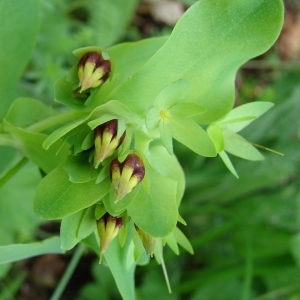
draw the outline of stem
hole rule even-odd
[[[82,112],[73,111],[69,111],[69,112],[59,114],[49,118],[43,120],[27,127],[26,130],[30,131],[39,132],[43,131],[56,125],[70,121],[75,120],[80,117],[81,117],[86,114]]]
[[[85,247],[83,244],[79,244],[79,245],[76,249],[70,262],[62,277],[55,290],[50,299],[51,300],[57,300],[61,299],[61,296],[73,273],[80,260],[81,257],[85,249]]]
[[[28,159],[24,157],[11,169],[0,179],[0,187],[2,186],[11,178],[28,162]]]

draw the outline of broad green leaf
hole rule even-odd
[[[1,43],[0,56],[0,66],[1,64],[0,77],[1,86],[0,93],[0,120],[4,117],[11,103],[16,97],[16,90],[17,84],[29,59],[34,46],[39,28],[40,14],[40,1],[36,0],[20,1],[17,5],[9,0],[2,0],[0,4],[0,39]]]
[[[114,74],[118,75],[118,85],[126,80],[132,76],[139,68],[145,64],[150,57],[167,41],[167,37],[154,37],[156,38],[145,39],[137,42],[125,43],[120,44],[107,49],[107,51],[110,55],[115,65]],[[103,92],[99,89],[99,96]]]
[[[71,249],[77,244],[78,244],[80,240],[77,236],[77,232],[85,210],[81,210],[62,219],[60,228],[61,248],[62,249],[66,251],[70,250]]]
[[[159,173],[165,177],[175,180],[177,183],[177,191],[176,196],[178,207],[184,192],[185,186],[185,176],[181,166],[177,159],[175,155],[170,155],[164,147],[156,143],[156,144],[152,143],[149,148],[149,152],[147,155],[148,160],[152,168],[153,168]]]
[[[196,119],[202,123],[209,123],[220,118],[232,109],[234,98],[234,83],[236,70],[248,60],[263,53],[272,45],[279,35],[283,20],[283,3],[279,0],[251,0],[247,1],[233,0],[202,0],[193,5],[179,20],[167,42],[160,48],[139,71],[121,85],[110,95],[108,99],[118,99],[136,113],[144,113],[161,90],[168,85],[180,79],[189,81],[190,85],[187,101],[196,103],[208,109]]]
[[[76,132],[74,139],[73,152],[75,155],[83,151],[82,146],[83,142],[87,136],[92,130],[85,124],[83,124]]]
[[[88,118],[88,116],[86,116],[81,118],[63,126],[58,129],[48,136],[44,143],[43,142],[43,146],[47,151],[51,145],[52,145],[62,137],[73,130],[74,129],[84,123]]]
[[[216,122],[218,125],[227,130],[235,132],[238,132],[248,125],[253,121],[259,117],[271,108],[274,104],[270,102],[252,102],[236,107],[222,118]]]
[[[118,289],[124,300],[130,300],[135,299],[135,295],[134,274],[135,270],[134,251],[134,246],[131,238],[128,238],[123,248],[120,247],[119,242],[116,237],[110,244],[108,249],[104,254],[105,259],[112,273],[118,288]]]
[[[171,233],[176,225],[178,214],[176,196],[177,185],[175,181],[167,178],[152,170],[148,169],[147,171],[150,178],[151,185],[150,188],[150,194],[147,194],[142,188],[136,197],[127,208],[128,214],[136,225],[144,231],[155,237],[164,237]]]
[[[16,241],[20,242],[32,240],[41,221],[34,213],[32,210],[32,202],[36,187],[41,179],[39,168],[31,162],[27,162],[10,180],[0,187],[0,210],[1,214],[0,223],[0,228],[5,229],[0,231],[0,245],[11,244],[16,243]]]
[[[85,238],[91,234],[96,228],[95,210],[95,206],[91,206],[84,210],[84,211],[80,225],[77,232],[77,236],[80,240]]]
[[[93,168],[93,167],[89,161],[89,153],[84,153],[76,156],[70,155],[68,156],[64,165],[64,170],[68,173],[69,177],[69,180],[74,183],[82,183],[90,181],[94,179],[96,179],[99,174],[99,170]]]
[[[39,242],[24,244],[15,244],[4,246],[0,246],[0,264],[4,264],[24,259],[45,254],[52,253],[65,253],[60,247],[60,237],[55,237],[51,238]]]
[[[188,119],[172,118],[169,124],[171,129],[173,138],[175,139],[196,153],[203,156],[208,157],[212,157],[216,156],[216,150],[214,145],[212,141],[209,137],[207,133],[197,124],[192,120]]]
[[[66,144],[62,146],[58,145],[53,146],[50,150],[45,150],[42,146],[47,137],[47,135],[39,133],[30,132],[14,126],[8,122],[4,120],[3,122],[4,128],[7,132],[11,133],[12,135],[19,143],[20,150],[23,151],[24,155],[38,165],[44,172],[48,173],[54,169],[58,164],[66,158],[69,153],[69,148]]]
[[[62,166],[59,166],[46,176],[43,179],[37,187],[34,202],[34,210],[37,215],[44,219],[58,219],[63,218],[71,214],[90,206],[103,198],[108,193],[110,184],[109,180],[104,180],[99,184],[95,184],[95,180],[83,183],[73,183],[69,181],[68,174],[64,171]]]
[[[218,154],[226,166],[233,175],[237,178],[239,178],[239,177],[230,159],[225,151],[224,150],[218,153]]]
[[[216,124],[212,124],[207,128],[207,132],[210,138],[213,142],[216,148],[217,153],[221,152],[224,148],[224,141],[222,129],[217,125]]]
[[[177,226],[174,230],[174,235],[179,245],[180,245],[187,251],[191,254],[194,254],[194,251],[191,244],[187,238]]]
[[[4,119],[15,126],[24,128],[37,122],[53,116],[57,114],[57,112],[43,104],[41,102],[31,98],[18,98],[13,102],[8,111]]]
[[[239,135],[234,133],[225,131],[224,136],[225,150],[230,153],[234,155],[245,159],[254,161],[263,160],[264,158],[262,154],[249,142]]]

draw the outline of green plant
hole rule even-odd
[[[36,188],[34,200],[34,211],[41,218],[47,220],[61,220],[60,245],[56,240],[46,240],[39,248],[34,244],[24,257],[43,253],[50,242],[54,252],[67,251],[80,242],[95,250],[109,266],[123,299],[134,299],[134,272],[137,264],[145,264],[153,254],[166,273],[163,258],[163,249],[166,244],[178,254],[178,244],[193,254],[192,246],[176,224],[185,222],[178,211],[185,187],[184,173],[173,151],[174,139],[202,157],[220,156],[229,170],[237,177],[237,173],[227,153],[249,160],[263,160],[263,155],[238,133],[273,106],[271,102],[255,102],[234,108],[234,79],[238,68],[249,59],[266,51],[278,37],[283,21],[283,6],[280,0],[244,1],[231,0],[212,2],[207,0],[196,3],[183,15],[170,36],[148,39],[134,43],[124,43],[105,49],[97,47],[85,47],[74,51],[74,65],[68,74],[55,81],[55,101],[61,105],[59,110],[55,110],[31,98],[19,98],[12,102],[14,98],[16,82],[28,56],[19,50],[4,49],[1,57],[13,56],[6,61],[18,62],[14,71],[1,73],[6,89],[1,90],[2,117],[0,143],[18,150],[11,153],[11,148],[2,147],[1,152],[9,158],[3,168],[2,184],[22,167],[26,159],[36,164],[44,176]],[[28,35],[28,43],[34,43],[38,19],[31,19],[23,29]],[[20,259],[14,252],[1,263]],[[27,15],[20,11],[17,21],[27,22]],[[7,254],[16,245],[8,245],[1,249]],[[10,35],[7,30],[1,40]],[[11,7],[5,1],[6,11]],[[32,0],[32,8],[38,3]],[[30,44],[25,49],[30,52]]]

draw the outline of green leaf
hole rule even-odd
[[[162,121],[160,121],[159,126],[160,133],[162,142],[165,147],[167,150],[169,154],[173,155],[173,148],[172,133],[171,126],[169,126],[169,124]]]
[[[36,187],[41,179],[39,168],[31,162],[27,162],[10,180],[0,187],[0,210],[1,214],[0,223],[0,228],[6,229],[0,231],[0,245],[11,244],[15,243],[17,238],[17,242],[32,240],[36,232],[36,228],[40,225],[40,219],[36,216],[32,210],[32,202]]]
[[[178,80],[163,88],[156,97],[154,101],[153,106],[163,109],[168,109],[182,101],[185,100],[188,93],[189,87],[189,82],[185,80]]]
[[[230,159],[225,151],[222,151],[218,153],[218,154],[230,172],[237,178],[239,178],[239,177]]]
[[[27,157],[39,166],[45,173],[49,173],[51,171],[60,163],[66,158],[69,153],[68,145],[57,145],[53,146],[50,150],[45,150],[42,146],[47,137],[47,135],[39,133],[30,132],[14,126],[7,121],[3,120],[3,126],[6,131],[12,134],[12,135],[19,143],[20,151],[21,149],[26,157]]]
[[[196,153],[203,156],[208,157],[212,157],[216,156],[216,151],[215,147],[213,143],[206,132],[196,123],[192,120],[188,119],[172,118],[170,121],[169,125],[171,129],[173,138],[175,139]]]
[[[224,129],[235,132],[238,132],[248,125],[253,121],[270,109],[274,104],[269,102],[252,102],[236,107],[225,116],[216,122],[220,126]]]
[[[174,230],[174,235],[179,245],[180,245],[187,251],[191,254],[194,254],[194,251],[190,242],[189,241],[179,228],[176,227]]]
[[[178,207],[181,200],[184,192],[185,186],[185,176],[182,168],[175,155],[170,155],[165,148],[159,144],[155,143],[151,143],[147,157],[150,164],[153,169],[154,169],[163,176],[171,179],[177,182],[177,189],[176,196]]]
[[[225,150],[230,153],[236,156],[240,157],[244,159],[255,161],[263,160],[264,158],[262,154],[249,142],[239,135],[234,133],[225,131],[224,136]]]
[[[104,254],[105,259],[112,273],[118,288],[118,289],[124,300],[130,300],[135,299],[134,270],[135,272],[134,250],[134,246],[131,238],[128,238],[123,248],[120,247],[119,242],[116,237],[110,244],[108,249]]]
[[[166,41],[168,37],[156,37],[142,40],[137,42],[125,43],[120,44],[107,49],[107,51],[111,57],[115,65],[114,74],[118,75],[118,85],[126,80],[132,76],[140,67],[144,65],[147,61]],[[99,94],[98,98],[102,92],[99,88]]]
[[[99,174],[99,170],[93,168],[93,167],[89,162],[89,153],[84,153],[76,156],[70,155],[69,155],[64,165],[64,170],[68,173],[69,177],[69,180],[74,183],[82,183],[90,181],[94,179],[96,179]]]
[[[179,255],[179,250],[178,245],[174,234],[172,231],[172,233],[168,235],[165,239],[168,245],[176,255]]]
[[[216,124],[212,124],[207,128],[207,132],[210,138],[213,142],[215,146],[217,153],[223,151],[224,147],[224,141],[222,129],[217,125]]]
[[[61,248],[62,249],[66,251],[67,251],[73,248],[80,240],[77,236],[77,232],[84,212],[85,211],[81,210],[62,219],[61,225],[60,228]]]
[[[4,119],[15,126],[24,128],[37,122],[53,116],[57,114],[57,112],[43,104],[41,102],[31,98],[18,98],[13,102],[8,111]]]
[[[206,111],[206,108],[195,103],[191,103],[185,102],[183,103],[178,103],[171,108],[170,107],[170,112],[173,117],[186,118],[193,117],[203,113]]]
[[[29,59],[34,46],[39,28],[40,18],[39,14],[40,10],[40,1],[36,0],[21,1],[18,5],[8,0],[3,0],[0,4],[0,25],[1,29],[0,34],[1,45],[0,54],[0,66],[1,64],[0,77],[1,86],[0,93],[0,120],[4,117],[11,103],[16,97],[16,89],[18,81],[22,74]]]
[[[233,0],[202,0],[193,5],[181,18],[176,25],[169,39],[149,60],[140,70],[112,92],[108,99],[119,99],[133,111],[137,113],[144,113],[161,90],[168,85],[180,79],[187,80],[190,84],[189,92],[186,101],[196,103],[208,109],[196,119],[202,123],[209,123],[220,118],[232,109],[234,98],[234,82],[237,69],[248,60],[261,54],[269,48],[278,37],[283,21],[283,3],[279,0],[251,0],[247,1]]]
[[[0,246],[0,264],[4,264],[32,257],[50,253],[65,253],[60,247],[60,237],[54,237],[38,242],[26,244],[15,244],[4,246]]]
[[[43,179],[37,187],[34,202],[34,210],[37,215],[44,219],[59,219],[81,210],[92,205],[101,199],[108,193],[110,185],[109,180],[105,180],[96,185],[94,180],[83,183],[73,183],[69,181],[68,174],[64,171],[62,166],[59,166],[46,176]]]
[[[62,137],[85,122],[88,118],[88,116],[86,116],[81,118],[63,126],[58,129],[49,135],[45,141],[44,140],[43,146],[46,150],[57,141]]]
[[[150,194],[146,193],[142,188],[136,197],[127,208],[128,214],[136,225],[144,231],[155,237],[164,237],[171,233],[176,225],[178,214],[176,196],[177,185],[175,181],[167,178],[154,171],[149,168],[145,170],[150,178],[151,185],[150,188]]]
[[[95,210],[95,206],[91,206],[84,210],[84,211],[80,225],[77,232],[77,237],[81,240],[85,238],[91,234],[96,228]]]

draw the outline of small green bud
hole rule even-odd
[[[127,194],[132,191],[134,187],[135,187],[143,180],[145,173],[145,168],[142,159],[135,153],[130,153],[123,162],[119,162],[118,158],[113,159],[110,165],[110,173],[111,181],[113,185],[115,191],[116,201],[120,200]]]
[[[146,251],[147,255],[148,255],[152,257],[154,252],[155,242],[156,244],[156,238],[153,237],[145,232],[135,225],[135,228],[139,236]]]
[[[95,140],[94,144],[95,146],[94,163],[94,167],[97,168],[102,161],[113,154],[117,148],[121,145],[125,137],[126,133],[125,131],[119,139],[117,139],[118,121],[114,119],[98,126],[94,130]]]
[[[81,58],[78,63],[78,73],[80,93],[90,88],[95,88],[99,86],[105,82],[109,76],[111,69],[111,64],[109,60],[105,60],[101,54],[97,52],[86,52]]]
[[[107,249],[112,240],[116,237],[122,225],[123,225],[122,218],[113,217],[107,213],[105,215],[100,218],[97,222],[98,235],[100,240],[100,263],[101,261],[102,255]]]

